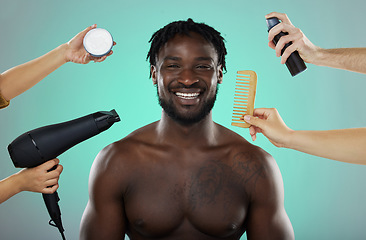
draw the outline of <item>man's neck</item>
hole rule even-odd
[[[213,145],[217,143],[216,136],[217,138],[217,125],[213,122],[212,117],[212,113],[209,113],[205,118],[200,121],[196,123],[187,125],[180,123],[176,121],[171,118],[163,111],[161,120],[159,121],[156,129],[157,131],[159,141],[169,144],[179,144],[185,146],[208,146]]]

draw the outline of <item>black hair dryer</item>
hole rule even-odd
[[[108,129],[116,122],[121,121],[115,110],[110,111],[104,111],[93,113],[77,119],[57,124],[41,127],[25,133],[16,138],[8,147],[8,151],[15,167],[22,168],[29,168],[37,166],[47,161],[55,158],[75,145],[96,135]],[[57,192],[52,193],[54,194],[43,194],[43,198],[51,218],[49,224],[58,228],[61,234],[63,239],[65,239],[63,226],[62,225],[60,208],[58,204],[59,198]]]
[[[307,69],[307,68],[303,60],[300,56],[298,52],[299,51],[293,51],[286,61],[286,65],[288,69],[293,77]],[[279,19],[275,17],[270,18],[266,19],[268,30],[268,32],[275,26],[280,23]],[[280,33],[276,35],[273,39],[274,44],[276,45],[280,38],[283,36],[287,35],[289,33],[280,32]],[[292,44],[292,42],[285,44],[284,48],[281,51],[281,57],[286,48]]]

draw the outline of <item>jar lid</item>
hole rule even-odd
[[[108,54],[111,50],[113,46],[113,39],[111,35],[107,30],[100,28],[96,28],[91,30],[85,35],[85,36],[83,40],[83,44],[86,51],[95,57],[101,57]]]

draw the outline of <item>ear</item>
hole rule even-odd
[[[217,71],[219,72],[217,74],[218,78],[218,82],[220,85],[223,81],[223,74],[222,65],[219,65]]]
[[[156,66],[152,65],[151,64],[150,71],[151,77],[154,85],[158,84],[157,83],[157,71]]]

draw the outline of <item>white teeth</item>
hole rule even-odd
[[[186,99],[193,99],[198,97],[199,95],[199,93],[188,93],[176,92],[175,94],[179,97]]]

